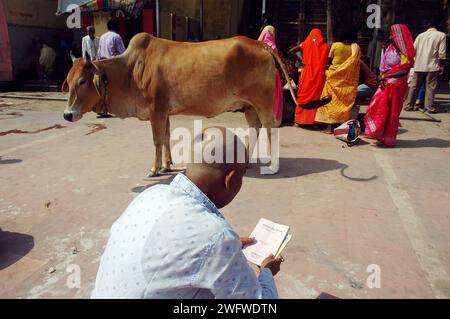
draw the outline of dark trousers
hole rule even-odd
[[[439,71],[434,72],[415,72],[412,80],[408,96],[405,107],[411,109],[415,109],[415,104],[420,88],[425,84],[425,88],[426,92],[425,97],[425,110],[427,110],[434,107],[434,103],[435,93],[438,83]]]

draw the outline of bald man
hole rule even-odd
[[[281,260],[270,256],[263,262],[258,277],[249,265],[242,251],[243,246],[253,243],[251,239],[240,239],[219,211],[233,200],[240,191],[246,170],[245,156],[234,151],[230,162],[226,163],[227,151],[245,149],[237,137],[225,139],[225,134],[234,134],[220,127],[214,131],[223,133],[223,144],[218,138],[215,143],[206,142],[205,133],[195,139],[202,147],[192,149],[202,156],[207,147],[215,146],[209,154],[218,155],[220,159],[214,163],[200,156],[200,162],[187,164],[186,175],[179,174],[170,185],[158,185],[149,189],[135,199],[125,212],[113,226],[106,250],[102,257],[92,298],[173,299],[272,299],[279,298],[273,277],[280,271]],[[193,153],[192,159],[197,158]]]
[[[82,55],[83,59],[86,59],[88,53],[92,60],[97,60],[97,52],[99,47],[99,43],[100,39],[94,35],[96,34],[95,26],[88,26],[86,30],[87,34],[82,40]]]

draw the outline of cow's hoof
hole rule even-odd
[[[160,174],[157,172],[150,171],[150,173],[145,177],[147,178],[151,178],[158,177]]]
[[[164,174],[172,172],[173,171],[169,168],[162,167],[164,168],[161,168],[159,172],[160,174]]]

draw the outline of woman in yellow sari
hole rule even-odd
[[[334,43],[330,51],[330,61],[331,65],[326,73],[327,80],[322,94],[322,98],[328,97],[333,98],[331,102],[325,106],[317,110],[315,122],[330,124],[341,124],[349,120],[352,109],[355,103],[359,78],[361,53],[361,49],[355,42],[356,36],[356,32],[351,32],[351,30],[344,30],[339,42]]]

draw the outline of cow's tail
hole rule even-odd
[[[271,54],[275,61],[279,66],[283,72],[287,82],[292,98],[296,106],[297,105],[298,106],[297,98],[296,97],[295,92],[291,84],[291,79],[288,74],[285,65],[279,56],[271,47],[264,43],[260,43],[262,44],[264,49]]]

